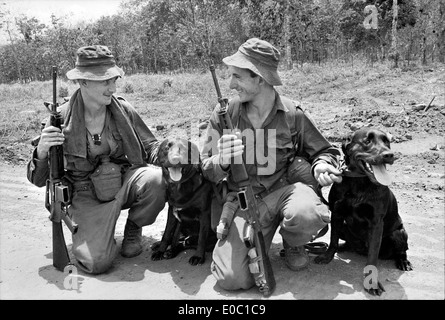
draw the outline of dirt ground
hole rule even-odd
[[[394,84],[390,81],[365,90],[356,83],[349,83],[346,91],[328,99],[337,101],[330,108],[314,99],[305,100],[313,117],[328,138],[334,143],[340,143],[342,136],[356,126],[365,124],[383,128],[393,136],[392,148],[399,158],[389,170],[395,179],[391,187],[398,201],[400,213],[409,236],[408,258],[413,265],[414,271],[402,272],[396,268],[393,261],[380,261],[379,278],[387,291],[380,297],[369,296],[363,289],[362,272],[366,258],[353,253],[339,253],[329,265],[310,264],[306,270],[295,272],[289,270],[280,256],[281,242],[279,234],[275,236],[270,253],[271,260],[278,286],[269,300],[315,299],[332,300],[444,300],[444,214],[445,148],[444,131],[445,125],[444,72],[443,68],[430,73],[421,80]],[[211,257],[208,252],[206,264],[193,267],[187,263],[194,250],[184,251],[172,260],[152,261],[150,245],[161,239],[166,220],[166,207],[154,224],[143,228],[144,251],[140,256],[129,259],[118,256],[111,270],[95,277],[81,272],[69,275],[71,289],[66,287],[68,274],[56,271],[52,265],[51,222],[47,219],[48,213],[44,207],[44,189],[35,187],[27,181],[25,165],[31,151],[30,146],[22,144],[1,145],[0,182],[0,300],[68,299],[102,299],[219,300],[262,299],[256,288],[246,291],[228,292],[217,286],[210,272]],[[414,110],[413,104],[431,101],[430,88],[442,88],[428,110]],[[127,212],[123,210],[116,227],[116,241],[121,244]],[[68,229],[64,228],[66,241],[70,249],[71,241]],[[329,233],[319,240],[329,243]],[[412,79],[408,73],[403,79]],[[399,91],[392,90],[396,85]]]

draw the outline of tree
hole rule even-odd
[[[376,1],[366,0],[361,1],[353,0],[345,0],[342,9],[340,20],[340,27],[344,36],[351,41],[355,50],[362,48],[366,48],[373,51],[379,48],[381,59],[385,58],[390,47],[391,39],[391,34],[393,22],[393,0],[374,0]],[[414,26],[417,20],[415,9],[415,5],[413,0],[397,0],[398,15],[396,21],[398,30],[409,25]],[[364,8],[368,5],[376,5],[378,16],[378,29],[367,29],[363,28],[363,22],[366,17],[367,13],[364,13]]]
[[[29,18],[25,16],[21,16],[15,19],[16,24],[19,31],[22,35],[26,43],[29,44],[40,40],[43,34],[43,30],[46,29],[46,25],[40,22],[37,18],[33,17]]]
[[[284,15],[284,25],[283,29],[285,49],[286,67],[287,70],[291,70],[293,67],[290,38],[290,25],[291,15],[290,4],[290,0],[286,0],[286,7]]]
[[[19,57],[17,46],[13,32],[11,28],[11,24],[10,21],[6,21],[5,24],[5,28],[7,32],[10,43],[10,47],[11,49],[13,58],[15,62],[17,73],[17,78],[13,79],[23,80],[21,63]]]
[[[71,25],[69,17],[52,16],[51,24],[46,26],[33,17],[20,16],[14,17],[0,3],[0,26],[7,34],[7,45],[0,46],[0,82],[41,80],[50,79],[52,65],[57,65],[62,75],[75,66],[77,49],[83,45],[102,44],[111,48],[119,65],[129,74],[140,72],[164,72],[172,70],[183,70],[207,67],[210,58],[215,63],[221,62],[222,58],[233,53],[248,38],[257,37],[269,41],[281,51],[287,68],[292,68],[294,62],[319,62],[363,52],[372,61],[378,58],[395,58],[396,65],[400,59],[420,58],[424,64],[435,59],[445,62],[445,0],[241,0],[128,0],[123,2],[119,13],[112,16],[105,16],[94,22],[84,22]],[[369,5],[377,7],[378,29],[366,29],[363,24],[368,14],[363,9]]]
[[[394,60],[395,65],[396,69],[398,66],[399,54],[397,46],[397,29],[398,9],[398,0],[393,0],[392,13],[392,33],[391,31],[392,36],[390,54],[390,58]]]

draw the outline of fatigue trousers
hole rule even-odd
[[[271,193],[261,199],[257,199],[259,214],[266,247],[268,251],[278,226],[280,226],[280,233],[283,239],[292,247],[306,244],[324,227],[330,222],[330,213],[328,207],[322,203],[320,198],[312,188],[305,184],[300,182],[283,187]],[[256,284],[248,266],[249,260],[248,249],[245,245],[243,238],[246,222],[239,208],[238,208],[227,236],[224,240],[218,240],[213,252],[213,260],[211,264],[211,271],[220,287],[227,290],[248,289]]]
[[[166,188],[161,169],[153,166],[147,166],[127,170],[123,180],[123,186],[112,201],[106,202],[99,201],[95,195],[93,188],[74,188],[71,206],[69,208],[69,213],[72,217],[73,222],[78,225],[78,231],[72,235],[72,250],[78,267],[85,272],[95,274],[103,273],[110,268],[118,252],[117,245],[114,236],[116,223],[122,209],[129,209],[127,218],[140,227],[152,224],[165,206],[166,196]]]

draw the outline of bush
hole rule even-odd
[[[123,85],[123,89],[124,93],[125,93],[129,94],[134,93],[134,89],[133,84],[129,82],[125,82],[124,87]]]
[[[63,83],[60,85],[59,92],[58,96],[64,98],[62,97],[67,97],[69,94],[68,86],[64,83]]]

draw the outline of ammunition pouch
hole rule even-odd
[[[249,265],[248,263],[250,273],[252,273],[256,279],[255,275],[257,275],[261,272],[259,264],[259,259],[258,255],[256,251],[256,248],[253,247],[249,249],[248,253],[249,261]]]

